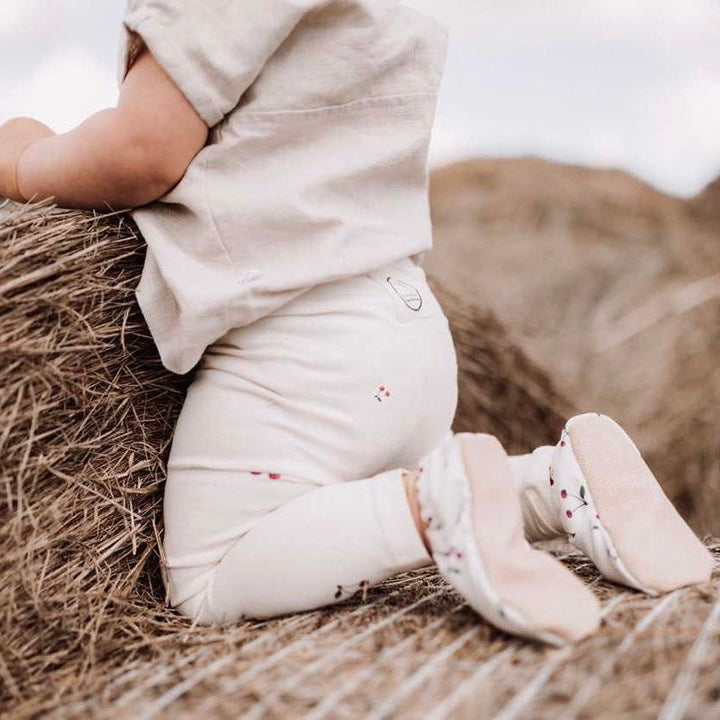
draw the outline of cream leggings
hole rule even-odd
[[[423,269],[407,259],[370,273],[317,286],[270,315],[246,327],[234,329],[207,348],[191,384],[174,433],[169,459],[165,495],[164,573],[172,606],[201,623],[230,623],[244,617],[267,617],[335,603],[396,573],[432,562],[415,528],[402,484],[402,469],[416,469],[422,457],[440,443],[450,430],[457,402],[457,363],[447,319],[427,284]]]

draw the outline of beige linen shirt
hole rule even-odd
[[[147,253],[136,296],[166,369],[185,374],[197,363],[206,347],[233,327],[244,326],[272,312],[316,284],[364,273],[407,256],[419,264],[432,243],[428,195],[427,152],[447,47],[447,29],[433,19],[392,0],[129,0],[122,26],[117,73],[121,85],[133,56],[132,31],[139,36],[210,128],[207,144],[193,159],[181,181],[160,199],[131,212],[147,243]]]

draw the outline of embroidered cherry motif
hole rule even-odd
[[[358,590],[362,590],[363,594],[363,600],[366,600],[367,591],[370,585],[369,580],[363,578],[358,584],[345,589],[343,585],[336,585],[336,590],[334,594],[334,599],[340,599],[344,591],[351,594],[358,591]]]
[[[570,494],[575,498],[581,502],[574,510],[576,510],[584,506],[588,506],[588,502],[585,498],[585,490],[584,486],[580,486],[579,491],[580,495]],[[568,497],[568,493],[566,489],[561,489],[561,497],[564,499]],[[570,510],[566,510],[566,514],[568,518],[572,517],[572,513]]]
[[[373,396],[380,402],[384,399],[380,396],[390,397],[391,393],[387,387],[381,384],[378,389]]]

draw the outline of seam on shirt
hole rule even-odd
[[[225,243],[222,238],[220,231],[210,205],[207,188],[208,158],[211,150],[208,150],[203,157],[202,166],[202,174],[201,181],[202,195],[206,211],[216,238],[222,249],[225,254],[227,260],[235,273],[237,273],[238,269]],[[205,146],[209,148],[214,146]]]
[[[415,97],[436,97],[438,93],[430,91],[421,92],[375,95],[359,98],[343,103],[325,105],[305,108],[293,108],[274,110],[267,110],[247,111],[240,108],[236,109],[233,113],[228,113],[238,118],[247,117],[285,115],[297,115],[317,113],[329,110],[335,110],[352,109],[354,106],[366,104],[371,105],[379,101],[386,101],[390,100],[399,101]]]

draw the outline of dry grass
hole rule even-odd
[[[720,658],[717,575],[711,588],[693,588],[653,600],[602,581],[584,558],[559,545],[555,550],[590,582],[608,611],[602,631],[574,649],[557,651],[509,637],[483,624],[430,568],[397,577],[338,606],[264,622],[246,622],[230,628],[195,628],[166,608],[158,570],[159,510],[166,452],[189,376],[174,376],[163,369],[133,297],[142,264],[143,241],[127,216],[64,211],[44,203],[22,208],[0,223],[0,542],[0,604],[3,629],[0,644],[0,711],[8,717],[369,717],[546,718],[565,710],[568,717],[655,717],[665,702],[664,720],[681,717],[684,709],[696,717],[719,717],[720,679],[711,670]],[[462,306],[453,295],[436,288],[452,320],[461,368],[461,403],[455,428],[496,432],[513,452],[553,440],[569,408],[549,382],[509,341],[492,317]],[[720,543],[709,540],[718,556]]]

